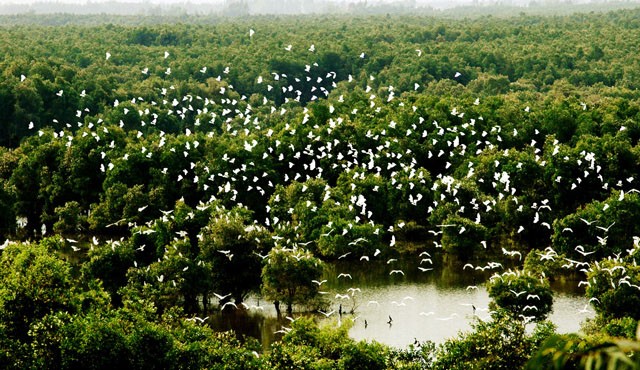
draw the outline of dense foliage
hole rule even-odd
[[[499,308],[503,309],[513,317],[527,322],[544,320],[552,310],[552,292],[547,281],[543,280],[519,271],[503,275],[492,279],[489,284],[488,292],[493,301],[495,308]]]
[[[534,364],[584,366],[592,358],[610,358],[634,365],[637,342],[618,342],[608,336],[631,337],[639,318],[640,277],[637,265],[640,201],[636,184],[640,177],[639,10],[557,17],[527,16],[454,20],[408,16],[392,17],[251,18],[243,20],[137,26],[110,24],[0,27],[0,242],[0,348],[0,365],[9,368],[370,368],[520,368],[538,349]],[[349,339],[345,329],[321,328],[294,317],[283,338],[262,355],[254,341],[217,333],[202,324],[212,311],[251,309],[244,301],[250,293],[287,306],[287,314],[324,308],[320,289],[324,260],[344,259],[355,262],[397,255],[413,248],[425,253],[455,255],[473,268],[494,272],[488,289],[496,311],[491,322],[478,322],[474,330],[436,348],[428,343],[403,350]],[[553,330],[542,322],[532,335],[525,330],[529,321],[542,321],[553,307],[548,281],[565,272],[581,274],[601,327],[585,338],[549,336]],[[527,272],[502,271],[504,263],[516,264]],[[484,267],[475,261],[498,257]]]

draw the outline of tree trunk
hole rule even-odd
[[[281,315],[280,307],[280,303],[277,299],[275,302],[274,300],[274,304],[277,315],[277,317],[280,317]]]

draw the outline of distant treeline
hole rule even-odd
[[[555,0],[538,1],[534,0],[514,1],[507,2],[494,0],[467,2],[436,1],[429,3],[419,3],[414,0],[406,0],[391,2],[298,0],[273,1],[263,0],[252,1],[242,0],[222,0],[212,3],[196,1],[170,3],[113,1],[79,3],[51,2],[17,3],[0,4],[0,15],[25,15],[29,18],[10,19],[10,22],[46,23],[48,18],[42,18],[37,16],[67,14],[91,16],[91,22],[101,23],[108,22],[128,22],[124,19],[113,18],[112,16],[133,16],[153,17],[155,20],[144,20],[144,23],[158,23],[158,17],[163,18],[162,22],[201,22],[198,17],[215,17],[232,18],[263,15],[318,15],[325,14],[340,15],[406,15],[439,16],[449,18],[465,18],[491,15],[500,17],[516,15],[522,13],[532,15],[565,15],[576,13],[603,12],[638,7],[638,0],[578,2]],[[87,19],[71,19],[67,18],[64,23],[86,23]],[[109,15],[105,20],[104,15]]]

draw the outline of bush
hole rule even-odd
[[[532,334],[528,335],[523,324],[515,319],[507,311],[497,311],[491,321],[485,322],[479,320],[474,323],[472,332],[460,334],[458,338],[448,340],[438,348],[433,369],[439,370],[466,369],[480,369],[484,370],[495,369],[520,369],[527,362],[531,353],[537,349],[544,339],[554,333],[553,324],[546,322],[537,324]]]
[[[526,322],[531,321],[540,321],[545,319],[552,310],[553,297],[551,289],[547,280],[535,277],[523,272],[509,272],[497,277],[492,278],[488,286],[489,297],[493,300],[490,304],[491,308],[500,308],[504,309],[514,318],[520,319]]]
[[[465,260],[473,256],[476,249],[481,246],[480,241],[485,240],[487,233],[486,227],[471,220],[457,215],[451,215],[445,219],[444,224],[453,226],[443,227],[442,242],[442,248],[447,252],[455,255]]]

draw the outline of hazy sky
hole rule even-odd
[[[36,2],[41,3],[41,2],[52,3],[80,3],[84,4],[88,2],[94,3],[119,1],[120,2],[129,2],[142,3],[144,2],[158,4],[183,3],[187,2],[196,3],[206,3],[211,4],[222,3],[226,0],[0,0],[0,5],[5,4],[27,4]],[[362,2],[365,0],[315,0],[318,2],[322,1],[327,2],[338,2],[342,3],[349,2],[353,3],[356,2]],[[378,3],[391,3],[398,0],[367,0],[367,2],[371,4]],[[430,3],[437,2],[437,0],[416,0],[417,5],[425,5]],[[447,1],[453,3],[463,3],[472,1],[460,0]]]
[[[171,4],[183,4],[187,3],[194,4],[208,4],[212,5],[224,3],[227,0],[0,0],[0,6],[17,4],[24,5],[35,3],[64,4],[79,4],[113,2],[132,3],[143,3],[164,5]],[[470,5],[475,3],[484,4],[494,4],[499,3],[520,6],[526,6],[532,1],[540,3],[551,2],[564,2],[569,1],[573,4],[580,4],[594,2],[607,2],[608,0],[415,0],[415,4],[419,7],[428,6],[438,9],[450,8],[462,5]],[[364,0],[313,0],[316,4],[325,3],[362,3]],[[370,5],[385,3],[390,3],[408,0],[366,0]],[[278,0],[273,0],[274,5],[278,4]],[[250,4],[252,0],[248,0]]]

